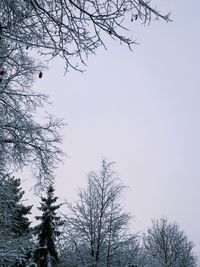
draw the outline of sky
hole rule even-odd
[[[199,207],[200,199],[200,99],[200,18],[199,14],[200,6],[200,0],[161,0],[156,2],[159,9],[165,12],[171,11],[173,22],[153,21],[149,26],[139,25],[139,22],[130,23],[130,35],[141,44],[133,46],[133,53],[128,48],[110,40],[106,37],[107,50],[100,48],[96,51],[96,55],[91,55],[87,63],[86,72],[82,73],[71,71],[64,76],[63,63],[59,58],[50,63],[49,70],[45,71],[43,79],[36,81],[35,88],[48,94],[53,104],[48,110],[57,116],[61,117],[68,123],[63,132],[63,149],[67,155],[63,164],[55,171],[56,187],[56,194],[61,198],[65,198],[69,201],[75,200],[79,188],[86,186],[88,173],[92,170],[99,170],[101,160],[105,158],[116,163],[114,168],[122,181],[128,188],[122,202],[126,210],[133,215],[132,230],[144,232],[151,226],[151,219],[166,216],[171,222],[176,221],[185,232],[190,240],[196,244],[196,253],[200,257],[200,236],[199,232],[200,218],[200,211]],[[30,182],[25,186],[30,187]]]

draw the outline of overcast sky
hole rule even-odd
[[[133,231],[145,231],[151,224],[151,219],[166,216],[171,221],[176,221],[196,245],[196,251],[200,250],[200,236],[199,232],[200,220],[200,193],[200,67],[200,18],[199,14],[200,6],[200,0],[157,0],[158,10],[171,11],[173,22],[169,23],[161,22],[152,22],[150,26],[145,27],[138,22],[130,23],[131,32],[129,34],[141,44],[133,47],[133,53],[126,47],[105,39],[109,51],[99,48],[95,56],[89,57],[88,65],[84,74],[72,71],[63,76],[63,66],[61,61],[57,60],[50,64],[49,71],[44,72],[44,78],[36,83],[35,87],[49,94],[54,105],[48,110],[63,118],[68,124],[64,131],[64,141],[63,148],[67,155],[62,166],[56,171],[56,181],[57,195],[70,201],[75,199],[78,188],[86,185],[86,177],[90,170],[99,170],[101,158],[116,162],[115,169],[125,185],[129,186],[124,201],[126,209],[131,212],[134,217],[133,224]]]

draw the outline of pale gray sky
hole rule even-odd
[[[44,73],[44,78],[37,82],[35,87],[44,89],[49,95],[54,105],[50,110],[55,114],[65,119],[68,124],[64,132],[64,150],[68,155],[63,166],[56,171],[56,180],[57,194],[72,201],[76,196],[77,188],[85,186],[87,173],[92,169],[99,170],[101,158],[116,162],[115,168],[124,184],[128,186],[125,202],[126,207],[134,216],[133,226],[135,231],[145,231],[151,224],[151,219],[166,216],[171,220],[179,223],[191,240],[195,242],[197,254],[200,249],[200,236],[199,232],[200,218],[199,204],[200,200],[200,102],[200,18],[199,14],[200,6],[200,0],[187,1],[183,0],[156,1],[160,10],[171,10],[174,22],[169,23],[161,22],[153,22],[148,28],[141,25],[129,24],[132,30],[129,34],[142,44],[134,47],[132,54],[127,48],[107,40],[108,52],[100,48],[95,56],[91,56],[88,61],[88,66],[84,74],[71,71],[64,76],[61,60],[57,60],[51,64],[49,71]]]

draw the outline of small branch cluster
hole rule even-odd
[[[3,65],[6,70],[5,78],[0,87],[0,111],[1,115],[0,120],[0,126],[1,130],[0,135],[0,147],[1,169],[4,169],[4,173],[22,168],[28,164],[34,166],[36,175],[39,179],[38,182],[41,183],[52,179],[53,170],[60,159],[61,151],[58,145],[61,141],[61,137],[57,130],[63,127],[63,122],[59,119],[54,119],[50,116],[47,117],[44,124],[36,121],[34,114],[37,108],[42,106],[48,99],[45,95],[36,93],[31,90],[33,76],[38,69],[27,55],[22,52],[24,51],[13,50],[3,61]]]
[[[131,38],[127,37],[124,31],[127,27],[126,18],[128,18],[132,21],[137,19],[144,23],[149,23],[153,17],[170,21],[169,15],[164,16],[159,12],[151,7],[149,2],[138,0],[117,0],[119,1],[105,0],[101,1],[97,0],[92,1],[84,0],[57,0],[53,1],[39,0],[31,0],[25,1],[18,0],[14,1],[10,0],[2,0],[0,6],[1,28],[0,37],[6,39],[11,44],[16,44],[22,48],[27,50],[33,48],[40,54],[52,58],[58,55],[65,59],[66,69],[70,68],[79,69],[78,62],[85,63],[85,59],[88,54],[94,53],[97,47],[101,45],[105,46],[103,32],[107,33],[113,38],[121,42],[126,44],[130,47],[134,42]]]

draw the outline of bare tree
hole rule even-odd
[[[4,71],[0,87],[0,144],[0,172],[2,177],[7,173],[23,168],[24,166],[31,165],[33,166],[34,174],[39,178],[38,182],[43,184],[53,178],[53,170],[60,159],[61,152],[59,145],[61,138],[59,130],[63,125],[62,121],[58,119],[54,119],[48,115],[44,123],[36,120],[35,115],[37,108],[42,106],[48,99],[45,95],[36,93],[31,90],[34,76],[37,71],[38,73],[38,67],[35,67],[33,61],[18,47],[13,46],[8,49],[8,44],[1,42],[2,50],[0,50],[0,60],[2,68]]]
[[[102,33],[107,33],[110,37],[128,45],[129,47],[135,42],[126,35],[127,19],[133,21],[140,21],[143,23],[150,23],[152,16],[156,19],[161,18],[169,22],[169,15],[163,15],[155,9],[150,6],[150,1],[136,0],[125,0],[115,1],[105,0],[101,1],[97,0],[92,1],[84,0],[81,1],[77,0],[56,0],[52,1],[44,0],[2,0],[0,3],[0,38],[6,40],[11,44],[17,45],[21,49],[29,50],[33,48],[41,55],[45,55],[52,58],[58,55],[62,56],[66,63],[66,70],[70,67],[74,69],[80,69],[76,62],[84,63],[86,56],[94,52],[99,45],[105,45],[104,40],[105,35]]]
[[[153,220],[152,228],[148,230],[148,234],[144,238],[144,243],[146,254],[148,258],[148,266],[171,267],[193,267],[197,266],[197,260],[193,254],[193,248],[194,246],[192,242],[188,241],[188,239],[184,232],[180,230],[179,226],[175,223],[169,223],[166,218],[162,218],[159,220]]]
[[[124,188],[113,171],[112,168],[113,163],[109,163],[103,159],[101,171],[98,175],[96,172],[91,172],[88,177],[88,182],[87,189],[79,192],[78,201],[74,204],[68,204],[69,214],[65,216],[65,234],[62,247],[66,249],[62,252],[65,262],[74,266],[125,266],[122,260],[124,254],[124,250],[131,244],[136,244],[136,236],[128,234],[128,224],[130,217],[127,213],[123,212],[120,202],[120,197]],[[127,262],[131,259],[127,258]]]
[[[105,0],[100,2],[97,0],[93,1],[83,0],[84,1],[60,0],[51,1],[45,0],[2,0],[0,3],[0,112],[1,116],[0,121],[0,170],[2,176],[6,173],[25,166],[31,163],[36,171],[36,175],[41,183],[47,182],[53,178],[52,171],[56,166],[60,159],[61,151],[59,147],[61,140],[59,129],[62,125],[62,121],[49,118],[44,125],[36,121],[33,115],[36,109],[42,106],[47,99],[45,95],[39,94],[31,90],[32,84],[37,74],[38,78],[42,78],[43,65],[30,56],[36,53],[46,59],[51,59],[58,55],[62,57],[66,64],[66,70],[72,68],[76,70],[80,69],[78,63],[85,63],[86,58],[90,53],[94,53],[97,47],[101,45],[105,46],[104,41],[105,33],[112,38],[126,44],[130,47],[135,42],[126,36],[126,31],[127,19],[135,22],[138,20],[144,23],[150,22],[152,17],[169,21],[169,15],[164,16],[155,9],[150,6],[150,3],[140,0],[124,0],[116,1]]]

